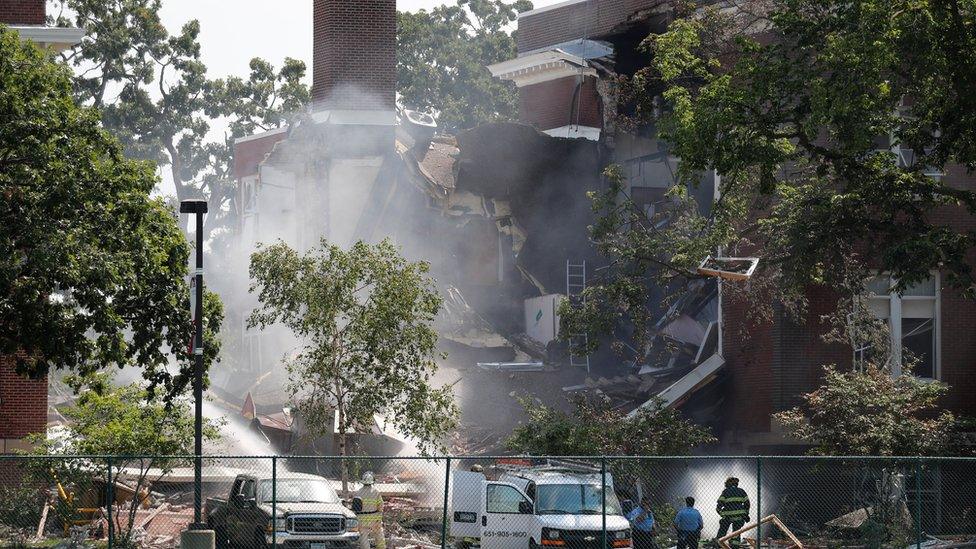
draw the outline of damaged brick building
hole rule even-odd
[[[462,446],[462,450],[499,449],[498,442],[521,417],[517,396],[527,392],[552,405],[565,407],[567,395],[599,391],[622,409],[633,410],[655,395],[716,432],[723,452],[774,453],[800,451],[771,422],[771,413],[796,405],[800,395],[816,387],[823,363],[851,364],[852,349],[823,343],[819,315],[834,307],[829,294],[813,289],[807,322],[795,322],[780,312],[768,323],[754,325],[714,278],[696,281],[682,297],[659,314],[653,357],[619,356],[605,346],[593,357],[574,357],[557,341],[559,301],[581,289],[603,261],[589,242],[587,227],[593,220],[587,192],[604,188],[600,175],[606,164],[622,165],[630,195],[649,215],[669,209],[677,160],[649,126],[627,133],[615,124],[619,109],[612,84],[618,75],[631,75],[650,62],[638,46],[649,34],[663,31],[673,15],[663,0],[571,0],[522,13],[518,20],[518,57],[487,67],[495,77],[515,83],[519,98],[519,123],[489,124],[450,137],[438,134],[434,117],[394,106],[394,2],[366,2],[380,13],[348,11],[341,28],[323,24],[350,0],[319,0],[315,2],[313,80],[315,106],[291,126],[236,141],[235,170],[240,192],[240,257],[245,258],[256,243],[281,238],[301,249],[324,237],[343,246],[359,239],[394,238],[409,258],[429,261],[447,304],[438,324],[442,348],[450,354],[440,373],[444,383],[454,383],[462,404],[464,429],[487,442],[482,447]],[[904,296],[891,295],[873,300],[879,317],[889,320],[897,349],[904,345],[923,357],[924,373],[954,386],[947,407],[972,414],[970,394],[976,381],[968,342],[946,346],[941,335],[948,330],[967,330],[976,308],[943,288],[935,272],[932,280]],[[243,351],[238,368],[245,376],[218,373],[215,379],[236,399],[255,386],[239,380],[274,376],[286,335],[242,330]],[[709,213],[719,178],[708,172],[690,189],[703,215]],[[324,46],[344,41],[343,31],[368,37],[354,51]],[[948,182],[971,187],[975,183],[960,169],[942,175]],[[256,403],[258,412],[276,413],[283,399],[280,395]],[[351,84],[369,91],[364,94],[335,94]],[[960,229],[972,220],[949,210],[944,215],[958,217]],[[230,309],[247,310],[245,298]],[[247,294],[244,281],[233,295]],[[338,109],[330,98],[346,100]]]
[[[801,395],[818,387],[823,364],[850,367],[859,352],[845,345],[825,343],[822,316],[835,309],[836,298],[827,288],[809,288],[807,295],[810,305],[804,319],[793,319],[779,306],[770,321],[752,320],[747,303],[718,288],[694,288],[662,317],[656,328],[660,337],[690,341],[700,338],[700,351],[710,344],[715,352],[697,353],[691,370],[660,393],[669,404],[679,406],[698,420],[712,425],[720,435],[723,451],[772,454],[799,451],[772,420],[772,413],[798,405]],[[612,124],[617,105],[607,84],[615,74],[631,74],[649,60],[640,58],[637,46],[648,34],[662,30],[669,17],[669,3],[658,0],[571,0],[520,14],[518,30],[518,58],[490,67],[495,76],[514,81],[519,88],[522,121],[554,135],[572,135],[599,140],[610,152],[608,156],[625,167],[631,194],[637,202],[654,203],[673,182],[667,171],[654,168],[675,163],[651,138],[620,134]],[[871,311],[890,328],[895,374],[899,374],[901,357],[909,351],[919,359],[914,375],[948,383],[952,389],[943,403],[949,410],[966,415],[976,414],[976,404],[970,396],[976,386],[975,343],[969,338],[946,338],[943,334],[969,334],[972,330],[976,304],[944,285],[938,271],[931,278],[900,295],[889,292],[890,280],[881,275],[872,285]],[[932,213],[935,221],[962,231],[972,231],[974,221],[961,206],[946,206]],[[927,174],[955,188],[976,190],[976,179],[961,166],[949,166],[944,173]],[[714,174],[704,177],[701,187],[714,191],[716,178]],[[712,199],[706,192],[696,196],[702,204]],[[653,128],[642,128],[639,135],[653,135]],[[904,160],[912,151],[894,150]],[[698,308],[704,298],[715,305]]]

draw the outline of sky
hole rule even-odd
[[[245,76],[248,71],[248,61],[258,55],[278,66],[285,57],[294,57],[305,61],[311,67],[311,24],[312,0],[164,0],[160,14],[165,25],[174,32],[190,19],[199,19],[201,26],[201,54],[212,76],[219,77],[235,74]],[[397,9],[413,11],[430,8],[446,3],[446,0],[397,0]],[[562,0],[534,0],[535,8],[557,3]]]

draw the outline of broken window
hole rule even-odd
[[[890,334],[892,370],[897,376],[904,365],[912,362],[914,374],[922,378],[938,378],[939,328],[938,310],[939,306],[938,274],[906,289],[901,295],[891,290],[896,281],[886,276],[873,277],[865,286],[868,293],[868,307],[875,318],[886,322]],[[870,357],[874,351],[869,344],[855,345],[854,360],[860,362]]]

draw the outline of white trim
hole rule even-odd
[[[558,50],[549,50],[519,57],[487,66],[493,76],[500,79],[514,81],[518,88],[567,77],[584,76],[597,76],[597,72],[583,58]]]
[[[931,273],[934,286],[934,295],[912,296],[901,296],[894,292],[890,292],[886,295],[882,294],[870,295],[868,299],[888,303],[888,317],[875,317],[888,323],[890,338],[891,372],[894,377],[902,374],[902,346],[903,332],[902,323],[904,315],[903,302],[933,301],[932,317],[909,316],[908,318],[932,318],[933,324],[933,338],[932,377],[915,376],[921,379],[928,379],[937,380],[941,379],[942,336],[941,331],[941,274],[938,270]],[[891,286],[895,281],[889,274],[879,274],[878,277],[887,280]],[[854,349],[853,361],[857,362],[859,349]]]
[[[311,118],[314,123],[319,124],[326,123],[336,125],[390,126],[394,126],[396,122],[396,115],[395,110],[364,110],[342,109],[324,109],[312,112]]]
[[[86,33],[83,29],[70,27],[26,26],[10,26],[9,28],[18,32],[21,40],[29,40],[46,47],[52,47],[60,51],[71,47],[81,42]]]
[[[569,6],[582,3],[585,3],[589,0],[563,0],[565,1],[554,4],[526,11],[518,14],[518,19],[522,19],[522,18]]]
[[[239,144],[263,138],[287,132],[289,128],[287,125],[283,126],[283,127],[265,131],[246,136],[241,137],[234,139],[234,144]]]
[[[494,77],[499,77],[505,74],[539,66],[548,62],[562,61],[581,67],[586,66],[586,61],[582,58],[557,49],[549,49],[532,54],[519,56],[509,60],[503,61],[486,66]]]
[[[553,137],[564,138],[581,138],[593,141],[598,141],[602,130],[599,128],[572,124],[546,130],[542,132]]]

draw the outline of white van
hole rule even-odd
[[[451,501],[451,535],[463,546],[480,545],[481,549],[617,549],[632,547],[630,526],[612,489],[612,478],[607,474],[606,509],[606,548],[602,546],[604,517],[602,513],[603,497],[600,472],[548,466],[509,470],[496,481],[488,480],[482,472],[456,471],[452,474]]]

